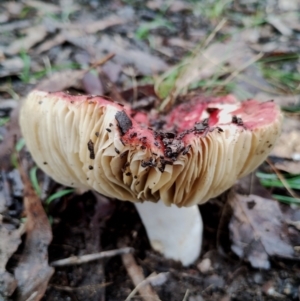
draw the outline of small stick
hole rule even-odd
[[[108,61],[112,59],[115,55],[115,53],[110,53],[108,54],[104,57],[97,61],[93,63],[92,64],[92,65],[85,70],[87,72],[95,68],[103,65]]]
[[[144,301],[156,301],[160,300],[160,299],[149,284],[149,280],[145,279],[142,270],[140,266],[138,266],[132,254],[126,254],[122,255],[122,260],[127,272],[136,288],[132,291],[130,295],[126,298],[126,301],[129,301],[135,294],[138,291],[141,297]],[[153,277],[153,275],[151,275],[147,278]]]
[[[51,266],[55,267],[72,265],[76,265],[85,263],[104,258],[112,257],[118,255],[126,254],[130,253],[134,251],[134,249],[129,247],[124,247],[126,248],[115,249],[117,250],[104,251],[102,252],[85,255],[79,256],[71,256],[71,257],[55,261],[51,263]]]
[[[154,271],[153,273],[149,275],[146,279],[139,283],[132,291],[125,300],[125,301],[129,301],[139,290],[141,287],[150,284],[154,285],[153,286],[162,284],[166,281],[169,274],[168,272],[156,274]],[[156,299],[159,300],[161,299]]]
[[[189,295],[189,289],[187,289],[183,299],[182,301],[187,301],[187,299]]]

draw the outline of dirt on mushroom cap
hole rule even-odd
[[[63,93],[52,93],[33,91],[25,101],[22,107],[20,117],[21,128],[28,148],[37,164],[56,181],[68,186],[93,189],[109,197],[132,201],[156,201],[160,199],[167,205],[174,203],[178,206],[188,206],[206,201],[210,198],[218,195],[233,185],[236,180],[254,170],[267,156],[279,135],[282,117],[280,111],[273,102],[258,103],[255,99],[240,103],[232,96],[213,98],[196,97],[191,102],[182,104],[176,107],[166,116],[149,116],[142,112],[135,112],[130,108],[98,96],[73,96]]]

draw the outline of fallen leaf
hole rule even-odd
[[[13,254],[17,249],[21,242],[21,238],[20,238],[24,231],[24,225],[21,225],[19,228],[15,229],[10,225],[6,225],[2,223],[1,214],[0,217],[0,280],[1,278],[0,285],[0,300],[1,296],[6,297],[10,296],[13,293],[17,286],[17,283],[13,275],[6,271],[6,265],[8,261]]]
[[[286,221],[288,225],[292,225],[293,226],[298,230],[300,231],[300,220],[298,221],[292,221],[288,220]]]
[[[17,296],[15,300],[20,301],[26,300],[37,301],[42,298],[47,287],[49,281],[54,271],[55,270],[48,265],[48,247],[52,239],[51,227],[47,216],[44,210],[40,200],[35,193],[28,178],[26,177],[24,172],[20,169],[25,188],[24,189],[24,206],[27,219],[26,226],[26,237],[24,249],[14,273],[16,279],[18,283]]]
[[[281,18],[284,23],[292,29],[296,31],[300,31],[300,21],[297,7],[295,10],[291,9],[290,12],[285,13],[281,15]],[[293,3],[293,1],[288,1],[289,3]]]
[[[289,11],[296,11],[296,13],[299,7],[299,1],[282,0],[278,0],[278,6],[280,10]]]
[[[40,12],[47,14],[52,14],[59,13],[61,10],[62,9],[58,6],[54,4],[45,2],[46,1],[30,0],[23,0],[24,4],[25,4],[36,9]]]
[[[89,34],[93,34],[99,31],[101,31],[109,27],[115,26],[116,25],[120,25],[124,23],[126,21],[118,16],[112,15],[105,18],[104,18],[100,20],[88,23],[83,25],[84,24],[77,24],[73,27],[77,27],[84,30],[85,33]]]
[[[211,44],[209,46],[196,49],[194,54],[175,67],[156,79],[155,88],[158,94],[165,99],[161,106],[161,108],[168,104],[172,103],[177,96],[186,94],[191,87],[197,87],[200,81],[209,78],[213,78],[217,79],[225,75],[229,76],[223,80],[223,85],[232,83],[236,83],[234,93],[241,99],[247,99],[262,90],[273,90],[264,78],[259,68],[254,64],[262,55],[255,55],[244,41],[242,32],[233,36],[231,40],[223,43],[219,42]],[[214,92],[219,92],[220,87]]]
[[[7,2],[3,4],[8,13],[13,17],[19,17],[24,7],[25,6],[21,3],[15,2]]]
[[[279,31],[282,35],[286,36],[290,36],[293,34],[293,30],[288,27],[278,16],[272,15],[270,13],[266,19],[266,21]]]
[[[5,49],[5,53],[9,55],[13,55],[17,54],[21,51],[27,51],[33,47],[36,44],[41,41],[46,37],[47,33],[46,28],[42,25],[38,25],[30,28],[26,30],[26,36],[22,38],[16,40],[6,48]]]
[[[37,48],[36,52],[41,53],[46,51],[67,41],[78,46],[82,47],[87,46],[86,43],[82,43],[80,38],[88,39],[87,34],[94,34],[99,31],[101,31],[109,27],[122,24],[126,21],[114,15],[113,15],[106,18],[93,22],[83,24],[79,23],[67,24],[68,25],[58,23],[56,26],[62,30],[53,37],[43,43]],[[94,39],[95,37],[91,36],[90,38]]]
[[[7,24],[1,24],[0,27],[0,32],[9,32],[14,30],[21,29],[28,27],[32,25],[32,21],[30,20],[19,20],[17,21],[11,22]]]
[[[81,80],[86,72],[85,70],[62,70],[64,71],[57,72],[51,75],[51,76],[40,81],[38,85],[35,87],[36,89],[51,92],[55,92],[67,89],[72,87],[80,89],[82,88]]]
[[[269,257],[274,256],[286,258],[296,258],[294,250],[289,240],[287,226],[284,220],[283,215],[280,209],[278,202],[271,199],[264,198],[254,195],[244,196],[246,195],[235,194],[230,200],[230,204],[233,210],[233,214],[229,226],[231,236],[232,244],[231,248],[236,255],[250,262],[253,267],[257,268],[270,269],[270,264]]]
[[[39,54],[46,51],[50,50],[50,49],[63,43],[66,41],[65,35],[63,33],[59,33],[52,37],[51,39],[47,40],[40,45],[36,48],[36,53]]]
[[[116,83],[118,80],[120,76],[122,69],[122,67],[118,64],[111,62],[113,61],[108,61],[102,68],[102,70],[108,77],[111,82]]]
[[[256,56],[246,43],[244,39],[244,31],[243,33],[238,34],[233,37],[231,42],[229,42],[227,47],[231,47],[231,49],[234,49],[234,55],[229,58],[228,62],[233,73],[239,71],[237,77],[233,80],[235,83],[235,87],[233,93],[238,96],[241,100],[248,99],[260,91],[265,90],[272,91],[273,89],[270,84],[266,81],[259,67],[255,64]],[[246,66],[245,68],[242,66]]]
[[[2,141],[6,141],[0,143],[0,163],[1,169],[3,169],[7,170],[11,168],[11,155],[13,154],[15,147],[16,142],[21,138],[21,134],[18,119],[20,106],[17,106],[12,112],[10,116],[10,120],[6,126],[7,130],[7,131]]]
[[[13,58],[2,60],[4,61],[0,61],[0,77],[5,77],[7,76],[20,74],[24,67],[24,62],[21,57],[13,57]]]
[[[87,72],[83,77],[82,81],[84,89],[87,94],[98,95],[103,95],[104,93],[103,86],[99,78],[98,74],[94,74],[93,72]]]
[[[110,52],[115,53],[114,61],[121,65],[125,65],[127,64],[135,66],[139,74],[148,75],[152,75],[159,72],[166,70],[168,66],[165,62],[158,57],[151,54],[144,50],[140,50],[135,48],[131,45],[124,39],[119,36],[109,37],[105,34],[96,45],[97,50],[104,52]]]
[[[300,137],[300,126],[299,117],[285,116],[284,121],[282,127],[282,133],[276,143],[271,153],[271,155],[280,159],[273,162],[274,166],[279,169],[287,172],[293,174],[300,174],[300,143],[299,145]],[[256,99],[261,99],[260,97]],[[278,101],[275,99],[276,103]]]
[[[0,23],[4,23],[8,22],[9,18],[9,14],[6,12],[1,12],[0,15]]]

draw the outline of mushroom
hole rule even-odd
[[[39,167],[56,181],[67,186],[94,190],[108,197],[134,202],[146,228],[152,247],[170,258],[179,260],[185,265],[189,265],[199,256],[202,238],[202,221],[197,205],[217,196],[232,186],[238,178],[245,176],[262,163],[272,148],[280,132],[282,116],[277,106],[271,101],[261,103],[254,100],[239,102],[231,95],[213,98],[198,96],[187,102],[178,105],[166,116],[135,111],[128,106],[117,103],[106,97],[95,96],[71,95],[62,92],[52,93],[33,90],[28,96],[21,109],[20,116],[21,129],[30,153]],[[188,207],[180,209],[175,207]]]

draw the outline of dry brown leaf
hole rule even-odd
[[[113,60],[122,65],[131,64],[135,66],[139,74],[148,75],[152,75],[159,72],[166,70],[168,66],[165,62],[158,57],[151,54],[146,51],[141,50],[137,49],[133,49],[131,45],[125,40],[119,36],[110,37],[106,35],[101,38],[101,39],[97,45],[97,50],[105,52],[111,52],[116,54]]]
[[[5,53],[9,55],[13,55],[17,54],[21,51],[27,51],[33,47],[36,44],[41,41],[46,37],[47,33],[46,28],[42,25],[37,25],[26,30],[26,37],[22,38],[16,40],[6,48],[5,49]]]
[[[20,238],[24,231],[24,225],[22,225],[17,229],[12,228],[12,226],[3,224],[1,218],[0,214],[0,280],[1,278],[0,285],[0,300],[1,296],[5,298],[11,295],[14,291],[16,289],[17,283],[15,279],[11,274],[6,271],[6,265],[9,259],[17,249],[21,242],[21,238]]]
[[[265,79],[259,67],[255,64],[256,60],[256,56],[246,43],[244,36],[244,31],[240,34],[234,36],[232,40],[227,47],[231,47],[231,50],[233,54],[228,60],[229,65],[233,73],[240,70],[234,80],[235,86],[233,93],[241,99],[247,99],[252,97],[257,93],[263,90],[273,91],[273,89],[268,83]],[[242,66],[246,66],[245,68]]]
[[[300,31],[300,20],[299,16],[298,9],[294,9],[296,10],[291,10],[290,12],[282,14],[281,17],[282,21],[290,27],[288,28],[294,29],[292,30]],[[287,2],[291,3],[294,1],[289,1]]]
[[[233,210],[233,214],[229,226],[232,243],[231,250],[240,257],[250,262],[253,267],[257,268],[270,269],[270,264],[269,257],[274,256],[286,258],[296,258],[294,250],[289,240],[287,228],[284,218],[277,201],[260,197],[255,195],[244,196],[236,193],[229,201]]]
[[[48,14],[52,14],[59,13],[61,10],[62,9],[58,6],[54,4],[45,2],[46,1],[30,0],[23,0],[24,4],[26,4],[26,5],[34,8],[38,10],[37,11]]]
[[[0,23],[4,23],[8,22],[9,18],[9,15],[7,11],[3,12],[0,12]]]
[[[285,0],[278,0],[278,6],[280,10],[287,11],[293,11],[297,12],[299,8],[299,3],[300,5],[299,1],[295,0],[297,1]]]
[[[112,61],[109,61],[101,68],[102,70],[108,77],[111,82],[116,83],[118,80],[120,76],[122,70],[122,66],[118,64],[113,63]]]
[[[82,89],[82,86],[81,81],[83,77],[86,72],[85,70],[62,70],[64,71],[57,72],[52,75],[51,76],[40,81],[40,82],[35,88],[39,90],[51,92],[55,92],[64,90],[72,87],[80,89]]]
[[[290,36],[293,34],[293,30],[286,25],[283,20],[281,20],[278,16],[272,15],[268,15],[268,18],[267,16],[266,21],[279,31],[282,35],[286,36]]]
[[[50,49],[63,43],[66,41],[65,35],[63,33],[59,33],[52,37],[51,39],[47,40],[43,43],[37,47],[36,52],[38,54],[39,54],[46,51],[50,50]]]
[[[83,29],[83,31],[87,34],[93,34],[99,31],[101,31],[107,28],[112,26],[124,24],[125,20],[117,16],[113,15],[110,16],[101,20],[96,21],[85,24],[77,24],[75,25],[79,28],[77,29]]]
[[[21,138],[21,133],[18,119],[20,106],[17,106],[12,112],[10,116],[10,120],[7,125],[7,131],[3,139],[3,142],[0,143],[0,165],[2,169],[4,169],[8,170],[11,166],[11,155],[13,154],[15,147],[16,142]]]
[[[105,29],[112,26],[123,24],[125,20],[113,15],[106,18],[97,21],[84,24],[80,23],[66,24],[57,24],[57,28],[61,28],[63,30],[58,33],[55,37],[48,40],[41,44],[37,49],[37,53],[41,53],[46,51],[67,41],[74,44],[78,47],[78,42],[77,40],[83,37],[87,39],[87,35],[92,34]],[[85,45],[80,45],[81,48]]]
[[[49,281],[54,271],[55,270],[48,265],[48,247],[52,239],[51,227],[47,216],[44,210],[40,200],[35,193],[29,181],[21,169],[22,178],[25,186],[24,193],[24,206],[27,219],[26,226],[26,235],[25,246],[19,262],[14,272],[15,278],[18,282],[17,297],[15,300],[19,301],[23,301],[27,300],[36,301],[40,300],[43,296]]]
[[[0,32],[7,32],[12,31],[18,29],[22,29],[28,27],[32,25],[32,21],[30,20],[20,20],[16,21],[5,24],[0,25]]]
[[[300,157],[300,124],[299,119],[296,119],[286,116],[284,120],[282,131],[282,133],[276,144],[274,150],[273,148],[272,154],[278,157],[293,159],[298,157],[299,159]],[[297,173],[300,173],[300,169],[299,172]]]
[[[271,153],[271,155],[277,157],[282,159],[274,161],[275,167],[282,170],[292,174],[300,174],[300,122],[299,117],[295,116],[291,116],[285,115],[282,129],[282,133],[276,143],[274,148]],[[299,106],[300,102],[300,95],[290,96],[276,96],[269,94],[264,93],[260,93],[255,96],[255,98],[264,101],[272,99],[279,105],[289,107],[295,106]]]
[[[2,60],[4,61],[0,61],[0,77],[4,77],[12,75],[15,75],[20,73],[24,67],[24,61],[20,58],[22,57],[13,57],[13,58]]]
[[[207,78],[213,76],[217,70],[222,70],[225,64],[233,55],[233,45],[226,44],[222,43],[215,43],[210,45],[207,49],[198,53],[193,61],[196,64],[192,64],[185,70],[185,77],[181,78],[180,85],[188,87],[196,78],[199,80]]]
[[[22,11],[24,7],[25,6],[21,3],[15,2],[7,2],[3,4],[3,5],[9,14],[13,17],[18,17]]]
[[[87,72],[83,77],[82,81],[84,89],[87,94],[96,95],[103,95],[104,93],[103,86],[100,79],[99,78],[98,74],[94,74],[93,72]]]
[[[206,48],[201,48],[195,49],[193,55],[189,58],[184,61],[181,68],[179,74],[176,79],[172,90],[166,98],[162,104],[162,108],[164,108],[166,104],[173,101],[179,95],[183,95],[187,93],[191,85],[200,81],[201,80],[211,77],[215,74],[219,76],[228,72],[228,68],[225,67],[228,62],[230,58],[235,56],[234,47],[233,43],[226,43],[228,44],[218,42],[210,45]],[[165,80],[170,75],[170,71],[168,71],[156,80],[155,87],[156,91],[159,91]],[[171,68],[171,73],[173,71]]]

